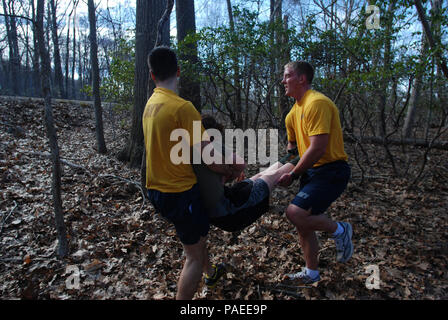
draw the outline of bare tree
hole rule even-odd
[[[174,0],[167,0],[165,9],[159,20],[157,24],[156,33],[156,39],[154,44],[154,48],[163,44],[166,39],[164,40],[165,35],[166,31],[165,29],[174,5]],[[145,148],[143,145],[143,150],[140,167],[141,178],[140,179],[141,184],[145,189],[146,183],[146,155]],[[148,82],[149,86],[148,91],[148,95],[153,91],[154,85],[153,81],[148,78]],[[149,62],[146,64],[149,65]],[[149,73],[148,76],[149,78]]]
[[[96,133],[97,151],[102,154],[107,153],[107,150],[104,138],[104,134],[102,112],[101,100],[100,95],[100,80],[98,58],[98,50],[96,23],[95,7],[94,0],[88,0],[88,8],[90,31],[90,52],[92,79],[92,87],[93,91],[94,103],[96,126]]]
[[[5,22],[7,37],[9,48],[9,83],[12,88],[12,92],[14,95],[19,94],[20,90],[19,85],[19,81],[20,63],[21,65],[20,58],[16,19],[14,5],[14,1],[8,0],[8,4],[6,0],[2,0],[5,17]]]
[[[420,55],[420,65],[416,74],[414,81],[410,100],[404,124],[402,130],[402,134],[404,138],[409,138],[415,121],[415,117],[422,87],[426,56],[427,56],[428,47],[425,35],[423,35]]]
[[[234,101],[234,108],[235,112],[234,113],[235,119],[232,120],[238,128],[242,128],[243,124],[242,100],[240,79],[240,75],[239,60],[235,53],[233,60],[233,86],[235,90]],[[226,0],[230,29],[231,33],[235,35],[235,25],[233,11],[232,7],[231,0]]]
[[[51,29],[53,45],[54,70],[55,88],[57,89],[56,96],[61,97],[65,96],[63,84],[63,79],[61,59],[59,44],[58,28],[57,23],[57,12],[56,14],[57,8],[54,0],[50,0],[49,3],[51,10],[50,14],[51,18]]]
[[[176,4],[177,37],[180,44],[189,33],[195,33],[196,31],[195,15],[194,0],[177,0]],[[197,79],[194,75],[188,74],[185,72],[181,72],[180,81],[179,95],[185,99],[191,101],[199,112],[201,109],[200,85]],[[189,64],[195,65],[198,61],[197,48],[197,43],[188,44],[188,54],[184,55],[179,55],[179,59],[184,61]]]
[[[44,11],[45,5],[44,0],[37,0],[37,16],[36,27],[41,64],[42,91],[44,95],[45,107],[45,123],[51,151],[52,169],[52,192],[56,226],[58,237],[58,255],[62,258],[68,254],[68,247],[66,231],[62,210],[61,187],[61,168],[56,130],[54,124],[51,100],[50,78],[51,70],[49,55],[45,44],[43,24]]]
[[[33,91],[36,96],[40,96],[40,84],[41,80],[40,78],[39,55],[39,51],[37,35],[36,28],[36,23],[32,23],[33,33]],[[34,0],[30,0],[31,8],[31,12],[33,21],[36,21],[36,12],[35,7]]]
[[[448,80],[448,69],[446,61],[443,56],[440,49],[440,43],[434,37],[433,32],[429,23],[428,23],[425,11],[420,0],[415,0],[414,3],[416,7],[419,18],[422,24],[423,28],[425,34],[430,47],[434,53],[437,63],[443,74]]]
[[[75,76],[76,56],[77,49],[76,36],[76,17],[77,19],[76,10],[76,6],[74,7],[73,26],[73,50],[72,48],[73,53],[72,64],[71,75],[72,95],[73,99],[76,99],[76,91]],[[80,52],[78,50],[78,56],[80,56]],[[82,73],[80,73],[79,76],[82,77]]]
[[[157,34],[157,25],[164,12],[166,6],[167,0],[137,0],[136,7],[136,40],[135,61],[136,65],[135,70],[134,101],[134,105],[132,113],[132,124],[129,141],[125,148],[119,153],[119,159],[125,161],[129,161],[131,167],[141,167],[142,159],[144,148],[144,139],[142,125],[142,117],[145,106],[149,96],[154,88],[152,81],[149,81],[149,70],[147,62],[147,58],[150,51],[156,42]],[[162,27],[161,44],[169,45],[169,20]]]

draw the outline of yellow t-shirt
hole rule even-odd
[[[155,88],[153,93],[146,105],[143,116],[143,128],[146,152],[146,189],[154,189],[163,192],[175,193],[189,190],[197,181],[196,177],[193,171],[191,163],[193,159],[191,146],[196,145],[200,143],[204,129],[201,123],[201,117],[198,111],[194,107],[192,103],[181,98],[174,92],[168,89],[162,88]],[[184,156],[186,160],[181,163],[173,163],[170,157],[172,149],[177,151],[176,156]],[[182,135],[185,140],[176,134],[175,141],[170,141],[172,132],[177,129],[185,129],[188,134]],[[186,148],[182,150],[190,150],[182,153],[180,146],[184,142]],[[194,125],[194,121],[199,121],[199,124]],[[177,146],[176,150],[172,148]]]
[[[313,90],[308,90],[300,101],[296,102],[286,117],[285,122],[288,137],[288,141],[297,143],[299,154],[301,158],[310,145],[309,137],[322,134],[329,134],[329,141],[324,155],[319,161],[315,163],[313,167],[317,167],[321,165],[339,160],[343,160],[347,161],[348,157],[344,150],[344,146],[342,130],[340,121],[339,112],[335,104],[327,97],[321,93]]]

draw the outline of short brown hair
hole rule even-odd
[[[304,74],[306,77],[309,84],[311,84],[314,77],[314,70],[313,68],[308,62],[304,61],[292,61],[285,65],[285,69],[286,67],[290,67],[298,74],[296,75],[300,75]]]
[[[176,76],[178,68],[178,63],[177,59],[176,54],[173,50],[166,46],[160,46],[153,49],[150,53],[148,57],[148,64],[152,73],[153,73],[157,80],[164,81],[172,77]]]

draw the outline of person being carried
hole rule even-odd
[[[146,187],[148,191],[149,200],[160,214],[175,226],[176,233],[183,246],[186,258],[178,283],[176,299],[192,299],[197,290],[203,272],[212,277],[217,268],[210,263],[206,243],[207,235],[210,227],[208,215],[200,200],[199,187],[190,162],[174,163],[171,158],[171,150],[179,142],[171,140],[171,133],[177,129],[182,129],[189,134],[181,138],[188,143],[188,149],[201,151],[210,141],[201,141],[204,129],[201,125],[201,137],[197,138],[194,134],[194,121],[201,122],[201,116],[192,103],[181,98],[176,94],[177,84],[177,79],[180,73],[175,52],[167,47],[157,47],[149,55],[149,64],[151,77],[156,86],[146,105],[142,121],[146,154]],[[229,165],[212,163],[207,167],[216,172],[228,177],[232,175]]]
[[[203,205],[209,214],[211,224],[225,231],[231,232],[240,231],[252,224],[269,210],[269,204],[270,194],[276,185],[282,175],[291,171],[299,160],[297,155],[292,152],[273,165],[269,169],[257,174],[250,178],[237,182],[231,186],[224,185],[224,180],[222,176],[212,171],[205,164],[194,164],[193,169],[197,177]],[[232,161],[232,166],[233,173],[230,180],[240,176],[245,167],[242,160],[230,151],[225,151],[223,146],[219,142],[213,141],[216,150],[222,150],[222,155],[230,155],[233,159],[238,158],[237,161]],[[202,120],[202,124],[209,134],[211,141],[214,137],[210,129],[214,129],[222,133],[223,129],[221,125],[211,116],[204,116]],[[225,265],[222,263],[217,266],[217,271],[214,277],[205,276],[205,282],[209,288],[213,288],[219,279],[225,272]]]
[[[280,186],[288,187],[295,179],[301,178],[299,191],[286,210],[286,215],[290,222],[296,227],[306,263],[306,267],[300,272],[286,276],[291,279],[295,279],[304,284],[314,283],[320,280],[318,268],[318,243],[315,231],[322,231],[331,234],[336,244],[338,262],[347,262],[353,254],[352,233],[352,227],[350,223],[344,222],[336,222],[323,214],[326,210],[344,191],[350,178],[351,170],[347,162],[348,157],[344,150],[343,138],[338,109],[330,99],[321,93],[311,89],[311,85],[314,75],[314,70],[309,63],[302,61],[288,63],[284,68],[284,74],[282,83],[285,87],[286,95],[294,98],[296,102],[285,119],[288,139],[288,149],[297,147],[301,159],[292,171],[283,175],[278,182]]]

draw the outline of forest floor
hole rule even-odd
[[[1,186],[0,211],[0,299],[174,299],[176,291],[176,285],[184,260],[182,246],[176,237],[174,228],[160,217],[143,197],[139,188],[123,179],[138,182],[140,173],[115,158],[126,142],[127,131],[118,124],[112,128],[110,121],[105,120],[105,132],[108,154],[100,155],[96,152],[93,110],[87,105],[56,102],[53,107],[57,127],[61,158],[80,167],[63,165],[62,184],[63,207],[68,234],[70,253],[66,259],[58,260],[56,253],[57,244],[51,192],[51,163],[47,156],[49,150],[43,118],[43,102],[0,100],[0,182]],[[195,299],[448,299],[448,155],[446,151],[432,150],[424,173],[410,189],[410,183],[419,168],[422,151],[415,149],[415,160],[406,177],[397,178],[391,175],[386,156],[381,147],[365,144],[364,149],[370,156],[362,185],[360,167],[355,161],[353,145],[346,144],[353,177],[346,191],[327,211],[334,219],[352,222],[354,230],[354,256],[345,264],[336,264],[334,243],[323,234],[319,234],[321,280],[318,284],[301,287],[283,280],[284,274],[298,271],[305,265],[295,229],[285,217],[284,210],[295,194],[297,186],[275,189],[271,199],[271,210],[251,226],[237,235],[211,227],[209,235],[209,250],[213,261],[228,263],[227,274],[214,290],[206,290],[202,283]],[[379,287],[369,290],[366,285],[374,276],[372,266],[379,269]],[[76,283],[74,270],[79,270],[79,287]],[[257,172],[258,168],[252,166],[247,175]]]

